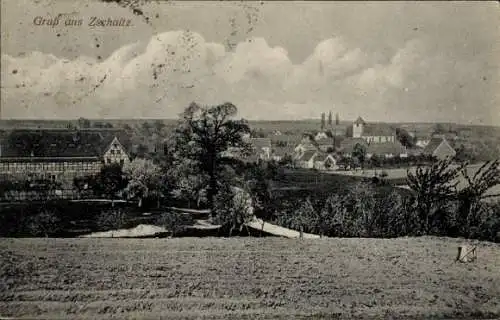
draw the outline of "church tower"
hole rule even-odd
[[[353,138],[360,138],[363,134],[364,125],[367,123],[360,117],[358,117],[356,121],[353,124]]]

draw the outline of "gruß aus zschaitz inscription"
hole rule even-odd
[[[64,14],[60,14],[54,17],[48,17],[38,16],[34,17],[33,21],[33,25],[38,26],[44,26],[53,27],[60,26],[77,27],[81,26],[94,27],[127,27],[132,26],[132,20],[128,18],[120,17],[102,17],[92,16],[84,18],[80,18],[68,16],[62,15]]]

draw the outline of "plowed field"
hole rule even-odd
[[[453,263],[460,240],[424,237],[393,239],[336,239],[292,240],[277,238],[230,239],[210,238],[154,239],[0,239],[0,317],[39,319],[304,319],[358,318],[363,319],[500,318],[500,244],[478,243],[478,261],[469,264]]]

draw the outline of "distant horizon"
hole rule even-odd
[[[362,116],[361,117],[368,123],[404,124],[442,124],[455,125],[470,126],[493,127],[500,127],[500,124],[465,123],[455,122],[431,121],[372,121]],[[139,121],[154,121],[156,120],[169,121],[173,122],[179,120],[179,118],[83,118],[90,121],[111,121],[116,122]],[[317,122],[319,126],[321,123],[321,117],[316,118],[307,118],[291,120],[287,119],[277,120],[273,119],[269,120],[265,119],[258,119],[260,120],[243,118],[249,122]],[[4,119],[0,118],[0,123],[4,121],[15,121],[52,122],[79,121],[79,118],[57,119],[14,118]],[[340,123],[351,123],[355,121],[357,117],[351,120],[340,120]],[[237,119],[242,119],[239,117],[234,117]]]

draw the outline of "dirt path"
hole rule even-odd
[[[168,230],[162,227],[146,224],[141,224],[133,228],[127,229],[113,230],[102,232],[96,232],[81,236],[81,238],[136,238],[149,237],[168,232]],[[295,230],[290,229],[269,223],[255,217],[254,220],[246,224],[249,227],[273,235],[288,238],[300,238],[300,232]],[[200,229],[216,229],[221,226],[211,224],[208,220],[195,220],[196,223],[193,227]],[[321,236],[308,233],[303,233],[302,236],[305,239],[317,239]]]
[[[257,218],[256,217],[253,221],[246,224],[247,226],[257,230],[261,230],[267,233],[277,236],[288,238],[300,238],[300,232],[295,230],[290,229],[269,223]],[[307,233],[303,233],[302,236],[305,239],[319,239],[320,237],[319,235]]]

